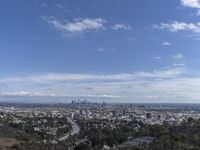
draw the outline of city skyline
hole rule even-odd
[[[97,98],[107,102],[123,102],[136,103],[140,102],[155,103],[200,103],[200,79],[199,74],[200,38],[200,0],[171,0],[165,1],[157,0],[153,1],[137,0],[133,1],[129,0],[122,1],[106,0],[99,1],[85,0],[87,1],[69,0],[47,0],[41,1],[37,0],[29,1],[22,0],[14,1],[9,0],[1,2],[0,9],[0,16],[1,20],[0,37],[1,42],[0,49],[0,97],[13,97],[18,98],[23,97],[63,97],[74,98],[82,97]]]

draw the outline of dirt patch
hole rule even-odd
[[[12,145],[17,144],[18,144],[18,141],[12,138],[0,138],[0,150],[7,150],[8,147],[9,149]]]

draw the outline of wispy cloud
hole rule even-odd
[[[171,23],[162,23],[159,25],[154,25],[154,28],[161,29],[161,30],[166,29],[172,32],[183,31],[189,31],[195,33],[200,33],[200,22],[196,23],[191,23],[181,22],[175,21]]]
[[[163,58],[159,56],[155,56],[154,58],[158,60],[161,60]]]
[[[183,57],[185,56],[181,53],[177,53],[177,54],[171,56],[172,58],[177,60],[185,58]]]
[[[42,7],[47,7],[47,4],[46,3],[42,3],[41,6]]]
[[[57,2],[56,7],[61,8],[63,8],[63,5],[62,5],[58,3]]]
[[[184,69],[182,68],[170,68],[172,69],[157,70],[150,72],[140,72],[130,73],[110,74],[80,74],[56,73],[52,73],[36,75],[28,75],[16,76],[8,78],[1,79],[0,81],[11,82],[33,82],[37,83],[42,82],[40,83],[55,81],[79,81],[77,82],[84,81],[114,81],[116,80],[121,81],[125,81],[132,80],[138,78],[150,77],[157,78],[170,78],[175,77],[180,74],[183,73]]]
[[[177,67],[184,67],[186,65],[183,63],[175,63],[174,66]]]
[[[6,92],[0,93],[0,96],[57,96],[53,93],[47,93],[49,94],[41,93],[32,92],[22,91],[17,91],[15,92]]]
[[[106,22],[107,21],[101,18],[79,18],[75,19],[72,21],[60,21],[54,17],[43,17],[43,20],[49,24],[50,25],[51,25],[58,30],[63,32],[66,33],[71,33],[75,34],[80,33],[78,34],[82,33],[95,30],[105,29],[104,23],[105,24]]]
[[[199,9],[196,13],[197,16],[200,16],[200,11]]]
[[[116,24],[112,26],[112,29],[115,30],[132,30],[132,26],[124,24]]]
[[[19,91],[15,92],[6,92],[0,93],[0,96],[4,96],[5,98],[5,96],[12,97],[10,96],[15,97],[23,97],[21,96],[26,97],[68,97],[75,98],[79,97],[80,99],[80,97],[85,98],[109,98],[113,99],[126,98],[125,96],[113,95],[108,94],[100,95],[90,95],[92,94],[86,95],[76,95],[64,94],[58,95],[54,93],[40,93],[32,92],[22,91]]]
[[[100,52],[116,52],[118,50],[115,48],[98,48],[97,51]]]
[[[50,17],[42,17],[42,18],[45,22],[53,27],[58,30],[62,32],[65,36],[69,36],[70,37],[74,35],[81,35],[84,33],[93,31],[109,29],[112,30],[132,30],[132,26],[131,26],[127,24],[115,24],[112,26],[109,25],[105,19],[98,17],[100,18],[76,18],[72,20],[67,20],[59,19],[53,16],[48,16]],[[63,8],[63,6],[59,4],[56,4],[57,7],[62,8]]]
[[[140,77],[144,77],[159,78],[172,78],[176,77],[184,72],[184,68],[171,68],[173,69],[163,70],[156,70],[152,72],[139,72],[135,74],[135,76]]]
[[[172,44],[169,42],[165,41],[161,43],[163,44],[161,45],[166,46],[170,46]]]

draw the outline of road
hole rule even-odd
[[[71,118],[67,118],[68,122],[71,123],[72,127],[72,130],[68,133],[67,133],[62,137],[57,140],[61,141],[65,141],[68,137],[79,133],[80,132],[80,128],[78,126]]]

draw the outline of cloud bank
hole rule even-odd
[[[155,101],[164,102],[198,102],[200,98],[200,94],[199,90],[200,84],[200,78],[197,76],[187,76],[188,72],[186,68],[183,65],[182,67],[178,65],[176,67],[172,68],[157,70],[150,72],[137,72],[131,73],[109,74],[74,74],[52,73],[36,75],[32,75],[14,76],[5,78],[1,77],[0,84],[5,84],[8,86],[1,91],[0,96],[54,96],[79,97],[79,96],[104,98],[121,99],[129,99],[129,102],[157,102]]]

